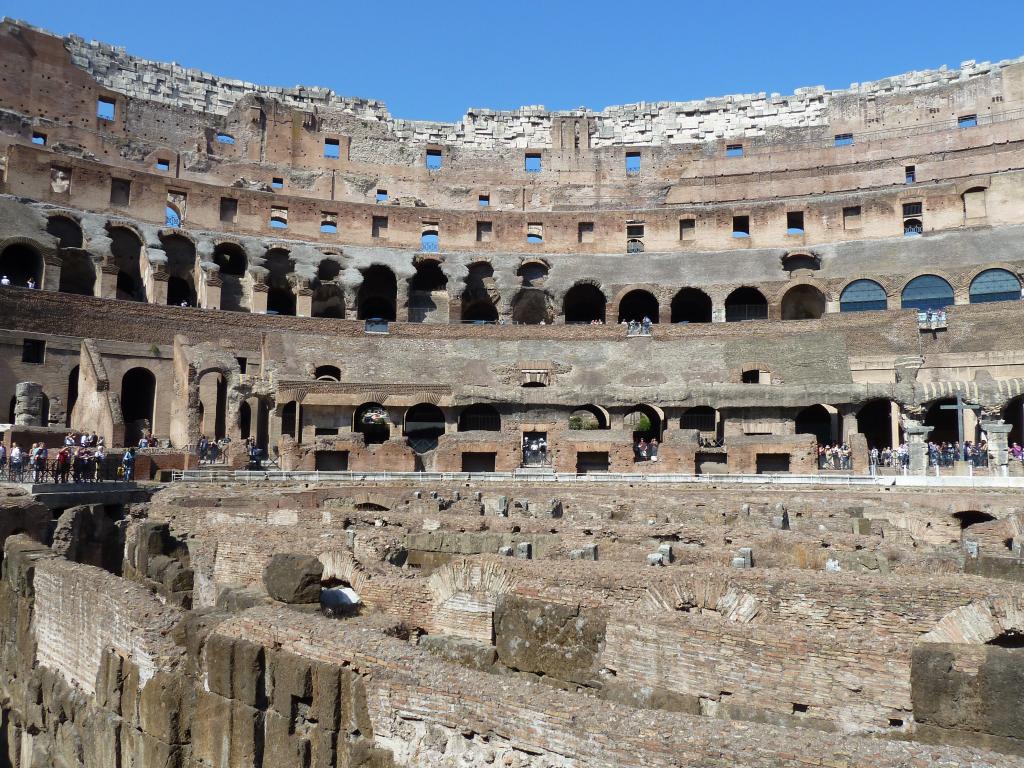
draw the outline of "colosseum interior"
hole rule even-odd
[[[1024,470],[1024,337],[1017,337],[1024,270],[1024,59],[912,73],[850,86],[569,111],[471,109],[458,124],[393,119],[384,104],[315,88],[272,88],[135,57],[121,49],[3,19],[0,23],[0,396],[5,463],[0,491],[0,768],[468,768],[1024,766]]]

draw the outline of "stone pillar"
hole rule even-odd
[[[968,409],[963,412],[964,430],[964,440],[973,442],[977,440],[979,416],[976,411]]]
[[[927,439],[932,429],[929,425],[918,424],[911,424],[906,427],[905,431],[909,445],[910,457],[909,473],[916,475],[926,475],[928,467],[928,454]]]
[[[853,435],[858,432],[858,428],[856,415],[853,411],[842,413],[842,432],[840,438],[842,442],[849,443]]]
[[[890,418],[891,440],[891,447],[896,448],[900,443],[899,425],[900,421],[900,411],[899,404],[890,400]]]
[[[726,322],[726,311],[724,305],[719,306],[713,306],[712,313],[712,323],[719,323]]]
[[[61,272],[62,268],[62,260],[55,254],[44,256],[44,269],[42,279],[39,288],[55,292],[59,290]]]
[[[115,299],[117,294],[117,278],[119,270],[115,264],[103,264],[98,271],[98,278],[94,285],[94,292],[96,297],[103,298]]]
[[[267,310],[268,298],[268,287],[264,284],[254,284],[252,294],[252,300],[251,313],[256,313],[265,314]]]
[[[21,426],[48,426],[42,423],[42,400],[43,394],[41,384],[34,382],[21,382],[15,385],[15,393],[14,424]]]
[[[989,462],[993,474],[1004,476],[1008,475],[1009,454],[1008,445],[1008,435],[1013,428],[1013,424],[1008,424],[1001,422],[992,422],[982,421],[981,426],[982,430],[986,433]]]
[[[312,307],[313,291],[307,287],[301,287],[297,290],[296,301],[296,316],[303,317],[312,317]]]

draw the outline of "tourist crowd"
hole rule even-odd
[[[625,327],[628,336],[647,336],[651,335],[652,329],[652,321],[648,316],[644,316],[641,321],[629,320],[624,319],[620,321],[620,325]]]
[[[639,462],[645,461],[658,462],[658,457],[659,444],[656,438],[652,438],[649,442],[642,437],[634,447],[634,461]]]
[[[54,483],[79,483],[118,480],[132,481],[134,477],[135,448],[129,447],[116,465],[111,462],[104,443],[104,439],[94,433],[68,433],[60,449],[51,449],[41,442],[33,443],[31,447],[24,449],[17,443],[13,443],[9,452],[4,445],[0,444],[0,474],[13,482]]]
[[[950,467],[957,461],[962,461],[970,463],[975,467],[981,467],[988,466],[988,447],[985,441],[978,442],[966,441],[962,445],[958,441],[951,443],[943,442],[939,443],[929,442],[928,447],[929,467]]]
[[[846,443],[842,444],[830,445],[819,445],[818,450],[818,469],[843,470],[848,470],[852,469],[852,452]]]

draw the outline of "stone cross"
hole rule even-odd
[[[963,400],[962,394],[958,393],[956,397],[956,403],[953,405],[941,405],[940,410],[953,410],[957,411],[957,418],[959,441],[962,448],[964,441],[964,410],[980,410],[980,406],[966,404]]]

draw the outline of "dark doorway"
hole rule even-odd
[[[863,405],[857,414],[857,428],[859,433],[864,435],[869,449],[874,448],[881,450],[887,447],[892,449],[892,431],[891,404],[889,400],[873,400]]]
[[[549,324],[553,322],[554,315],[549,297],[543,290],[531,288],[523,288],[514,298],[512,304],[512,318],[514,323],[523,324]]]
[[[8,278],[12,286],[26,287],[29,280],[33,280],[37,289],[42,287],[43,260],[40,254],[32,247],[22,244],[17,244],[6,247],[0,254],[0,274]]]
[[[396,312],[397,298],[397,281],[395,275],[389,268],[379,265],[374,265],[362,271],[363,279],[357,294],[357,319],[381,319],[394,322],[397,318]]]
[[[756,473],[759,474],[785,472],[790,472],[790,455],[787,453],[758,453],[756,456]]]
[[[926,440],[936,443],[953,443],[959,440],[958,418],[956,409],[941,409],[942,405],[955,405],[955,399],[944,399],[931,403],[925,415],[924,424],[932,428]],[[965,439],[974,441],[974,434],[966,434]]]
[[[71,425],[73,410],[78,398],[79,384],[79,366],[75,365],[69,374],[68,381],[66,403],[66,421],[65,426],[70,427]]]
[[[768,315],[768,306],[767,301],[762,293],[753,287],[741,287],[732,292],[725,300],[726,322],[767,319]]]
[[[144,368],[133,368],[126,373],[122,379],[121,392],[121,406],[125,429],[125,442],[127,446],[137,445],[145,433],[153,431],[156,387],[156,378],[152,372]]]
[[[577,474],[584,474],[609,471],[610,465],[609,452],[577,452],[576,471]]]
[[[627,321],[642,322],[644,318],[648,318],[652,324],[659,322],[659,307],[657,299],[649,291],[637,289],[629,292],[623,296],[619,303],[618,322]]]
[[[565,322],[569,324],[589,324],[597,321],[604,323],[606,319],[606,298],[597,286],[587,283],[580,283],[572,287],[566,294],[563,301],[563,311]]]
[[[315,469],[318,471],[348,471],[349,465],[349,451],[319,450],[315,452]]]
[[[712,321],[712,301],[703,291],[693,288],[684,288],[677,293],[671,302],[671,323],[708,323]]]
[[[381,404],[371,402],[361,405],[355,412],[353,422],[353,429],[363,435],[365,444],[380,444],[386,442],[390,437],[390,424],[387,412]]]
[[[496,462],[496,452],[475,452],[463,452],[461,458],[461,471],[472,473],[495,472]]]
[[[815,436],[819,445],[830,444],[834,442],[832,424],[832,417],[828,410],[822,405],[815,405],[804,409],[797,414],[795,421],[795,434],[811,434]]]
[[[83,237],[81,228],[77,222],[66,216],[55,215],[48,218],[46,229],[48,233],[58,238],[58,248],[81,248],[83,243]]]
[[[62,255],[62,261],[59,286],[58,291],[66,293],[90,296],[94,295],[95,279],[95,271],[92,261],[85,252],[64,251]]]

